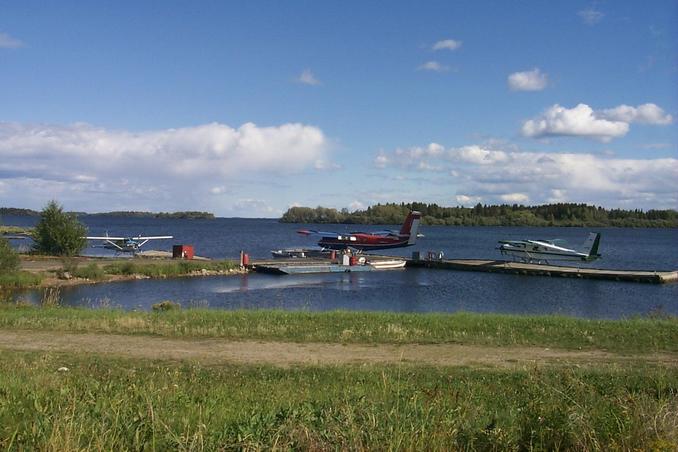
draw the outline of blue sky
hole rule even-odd
[[[678,6],[675,1],[523,2],[120,2],[21,2],[0,2],[0,205],[38,208],[54,197],[72,210],[208,210],[224,216],[276,216],[292,205],[359,208],[379,202],[421,200],[440,204],[582,202],[625,208],[678,208]]]

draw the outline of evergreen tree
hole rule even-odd
[[[64,212],[62,207],[55,201],[50,201],[40,214],[40,220],[37,225],[34,232],[35,250],[43,254],[65,256],[73,256],[78,254],[86,245],[86,229],[84,225],[78,221],[74,214]]]

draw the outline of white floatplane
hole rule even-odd
[[[103,241],[103,244],[99,245],[94,245],[95,248],[103,248],[115,251],[117,253],[131,253],[135,254],[139,252],[140,248],[149,241],[154,240],[172,239],[174,236],[147,236],[125,237],[112,237],[107,235],[105,236],[92,236],[84,237],[88,240],[94,240]]]
[[[505,240],[499,241],[500,246],[497,249],[504,255],[508,255],[519,259],[524,262],[533,263],[547,263],[550,261],[581,261],[590,262],[602,256],[598,252],[600,240],[600,233],[590,233],[586,240],[579,251],[562,246],[561,240]]]

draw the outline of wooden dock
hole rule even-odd
[[[407,267],[418,267],[454,270],[513,274],[517,275],[561,277],[584,279],[596,279],[618,281],[650,283],[657,284],[673,282],[678,282],[678,271],[644,271],[616,270],[581,267],[562,266],[535,264],[496,260],[465,259],[443,260],[407,259]]]

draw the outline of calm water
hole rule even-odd
[[[383,310],[405,312],[446,312],[463,311],[527,314],[560,314],[591,318],[618,318],[660,312],[678,315],[678,284],[654,285],[463,272],[417,269],[403,271],[289,276],[258,275],[135,281],[61,289],[66,305],[106,305],[146,309],[160,300],[169,299],[188,305],[230,309],[268,308],[319,310]],[[193,244],[198,255],[216,258],[236,258],[241,248],[254,257],[268,257],[271,249],[290,246],[311,246],[314,241],[295,234],[296,230],[310,225],[279,224],[276,220],[257,219],[174,220],[84,217],[90,234],[133,235],[174,235],[174,240],[151,243],[153,249],[169,249],[174,243]],[[501,258],[495,247],[498,239],[561,238],[576,247],[584,241],[589,229],[575,228],[442,227],[423,227],[424,237],[416,247],[388,251],[406,257],[413,251],[443,251],[449,258]],[[678,229],[628,229],[602,228],[601,252],[604,258],[588,265],[606,268],[656,270],[678,269]],[[347,233],[353,230],[382,230],[384,226],[323,225],[321,229]],[[31,226],[35,219],[24,217],[4,217],[3,224]],[[35,300],[41,295],[36,292],[25,292],[17,296]],[[87,249],[89,254],[102,254],[102,249]]]

